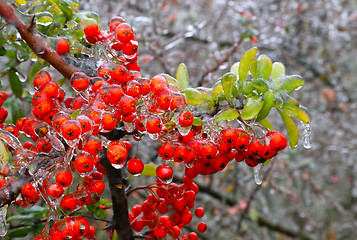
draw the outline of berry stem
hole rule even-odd
[[[60,55],[53,49],[47,43],[40,34],[38,34],[35,28],[35,23],[33,20],[30,25],[25,24],[15,13],[14,8],[9,4],[2,0],[0,0],[0,16],[5,19],[6,23],[14,26],[18,31],[23,39],[37,56],[45,60],[49,63],[65,77],[69,79],[74,72],[77,72],[77,68],[74,66],[66,62],[64,58]]]

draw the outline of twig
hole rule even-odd
[[[62,74],[65,78],[70,78],[73,73],[77,72],[77,68],[71,64],[67,63],[65,60],[65,58],[60,55],[53,49],[52,49],[39,33],[34,28],[35,23],[33,21],[30,25],[26,25],[16,14],[12,6],[4,1],[0,0],[0,16],[5,19],[6,23],[14,26],[18,31],[23,39],[37,56],[45,60]]]

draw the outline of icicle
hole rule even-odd
[[[259,164],[255,167],[254,168],[254,178],[257,185],[261,185],[263,181],[262,178],[261,170],[262,164],[261,162],[260,164]]]
[[[7,234],[6,219],[7,210],[8,206],[6,205],[1,208],[0,209],[0,236],[3,237]]]
[[[0,129],[0,138],[4,141],[11,147],[20,151],[21,152],[23,151],[23,147],[19,140],[13,135],[10,133],[4,130]]]
[[[312,147],[311,142],[311,129],[310,124],[303,123],[304,130],[303,131],[303,145],[306,149],[310,149]]]

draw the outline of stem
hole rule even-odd
[[[108,151],[104,150],[100,160],[100,162],[106,170],[107,174],[112,197],[113,211],[113,216],[110,228],[116,230],[119,240],[133,240],[135,239],[133,230],[132,230],[129,218],[128,206],[128,202],[125,191],[125,185],[121,170],[120,169],[116,169],[112,166],[107,157],[107,152]]]
[[[18,31],[23,39],[37,56],[45,60],[57,70],[65,77],[69,79],[74,72],[77,72],[77,68],[71,64],[67,63],[65,60],[65,58],[60,55],[52,48],[48,44],[43,38],[40,34],[38,34],[35,28],[35,23],[33,22],[29,25],[27,25],[16,15],[13,7],[9,4],[2,0],[0,0],[0,16],[5,19],[6,23],[14,26]]]

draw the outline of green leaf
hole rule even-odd
[[[18,221],[33,221],[35,218],[37,214],[35,213],[30,213],[32,214],[22,215],[13,215],[8,218],[7,217],[7,222]]]
[[[216,116],[214,122],[217,123],[221,123],[223,121],[229,121],[235,119],[239,117],[239,112],[235,109],[229,108],[231,109],[221,110]]]
[[[289,137],[289,144],[292,149],[294,149],[298,143],[299,139],[299,134],[298,129],[296,125],[292,119],[285,113],[282,111],[278,109],[277,109],[287,129]]]
[[[3,141],[0,140],[0,164],[1,162],[0,170],[2,171],[4,167],[9,161],[9,151],[8,149],[3,142]]]
[[[197,106],[201,104],[203,99],[201,92],[196,89],[192,88],[187,88],[181,92],[186,95],[187,98],[186,103],[192,106]]]
[[[235,74],[231,72],[227,73],[222,77],[221,82],[224,92],[225,96],[229,103],[230,101],[231,103],[232,91],[232,87],[235,82],[236,82],[237,78]]]
[[[175,76],[175,77],[178,82],[180,92],[181,91],[189,87],[189,77],[187,68],[185,64],[183,63],[181,63],[178,67]]]
[[[52,19],[50,16],[43,16],[41,17],[36,20],[36,23],[42,26],[46,26],[45,27],[50,25],[53,21],[53,17]]]
[[[24,114],[21,107],[19,106],[22,106],[22,102],[18,99],[16,98],[15,97],[11,103],[12,122],[15,123],[17,122],[17,120],[25,116],[24,115]]]
[[[203,124],[203,123],[202,119],[198,118],[195,117],[193,123],[194,126],[202,126]]]
[[[285,76],[285,67],[282,63],[278,62],[274,62],[274,64],[272,66],[272,72],[271,76],[272,80],[271,85],[272,89],[276,90],[277,89],[279,88],[280,84],[280,79]]]
[[[235,63],[231,66],[230,71],[231,72],[237,75],[239,75],[239,68],[240,62],[237,62]]]
[[[56,82],[59,86],[63,86],[63,84],[68,80],[66,78],[62,78],[60,79]]]
[[[273,129],[274,131],[274,129],[271,123],[265,118],[266,119],[264,119],[258,122],[262,125],[262,126],[272,131]]]
[[[12,90],[12,91],[17,98],[21,98],[23,93],[23,90],[22,83],[19,78],[15,71],[11,71],[7,74],[9,75],[10,86]]]
[[[263,103],[262,99],[258,96],[254,96],[252,97],[247,99],[247,100],[246,104],[241,113],[243,120],[250,120],[256,117],[262,108],[263,107]]]
[[[94,212],[94,216],[97,218],[102,219],[106,219],[106,212],[102,209],[96,209]]]
[[[82,110],[81,109],[77,109],[71,113],[70,116],[73,120],[74,119],[80,114]]]
[[[161,75],[166,79],[169,84],[172,84],[178,87],[179,87],[179,85],[176,79],[170,75],[168,74],[162,73],[164,74],[159,74]]]
[[[265,55],[261,55],[258,57],[257,64],[257,74],[258,78],[262,78],[266,80],[268,80],[270,75],[272,71],[272,62],[270,58]]]
[[[223,87],[220,85],[218,85],[213,88],[211,96],[212,96],[213,101],[217,101],[217,97],[223,92]]]
[[[254,47],[246,51],[243,55],[240,62],[239,67],[239,80],[243,82],[246,78],[248,74],[250,68],[251,60],[254,59],[255,56],[258,51],[258,48]]]
[[[288,94],[290,93],[298,90],[303,86],[304,82],[300,76],[296,75],[291,75],[293,76],[288,76],[286,77],[284,82],[282,83],[280,87],[281,89],[286,91]]]
[[[256,59],[252,59],[250,63],[250,71],[252,75],[253,79],[254,79],[258,77],[257,70],[257,61]]]
[[[142,173],[140,174],[143,176],[156,176],[156,170],[157,166],[151,163],[147,164],[145,164],[144,167],[144,169]]]
[[[309,123],[309,118],[307,113],[306,113],[300,108],[295,105],[288,102],[284,102],[282,106],[282,108],[286,114],[287,113],[290,117],[294,117],[306,123]]]
[[[257,94],[262,94],[268,91],[269,90],[269,86],[266,81],[260,78],[256,79],[255,79],[251,81],[253,88],[259,93]]]
[[[33,231],[33,227],[31,226],[23,226],[25,227],[21,227],[9,230],[8,234],[6,236],[10,238],[22,238],[26,237],[29,232],[31,232],[32,229]]]
[[[259,122],[266,118],[269,114],[274,103],[274,93],[271,91],[269,91],[264,94],[264,102],[262,108],[259,113],[256,119],[256,122]]]
[[[113,235],[112,240],[118,240],[118,236],[116,231],[114,229],[114,231]]]
[[[4,46],[0,45],[0,56],[4,56],[6,53],[6,48],[5,50]]]

